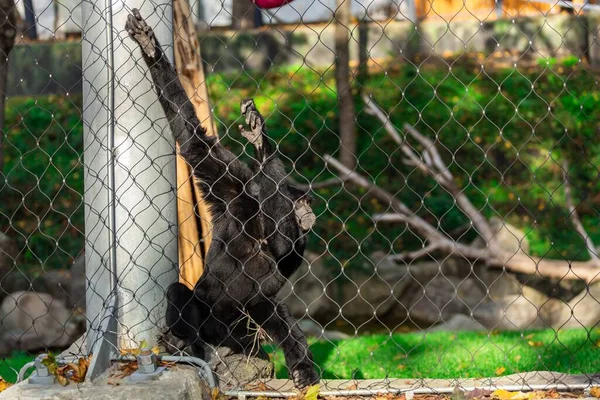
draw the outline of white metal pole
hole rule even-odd
[[[148,72],[139,50],[123,28],[130,10],[137,7],[152,27],[168,58],[173,61],[172,3],[164,0],[141,1],[83,0],[83,62],[85,199],[87,303],[88,335],[88,350],[105,334],[98,330],[110,296],[116,300],[117,329],[115,346],[121,349],[136,348],[143,339],[153,344],[164,325],[167,286],[177,279],[177,231],[175,146],[168,123],[160,106]]]

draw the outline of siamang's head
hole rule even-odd
[[[295,212],[297,221],[300,227],[303,232],[308,232],[312,227],[316,221],[316,217],[312,210],[311,205],[313,201],[313,197],[307,192],[301,190],[295,187],[290,185],[289,188],[291,195],[295,205]]]

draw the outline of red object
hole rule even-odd
[[[275,8],[280,7],[293,1],[294,0],[252,0],[259,8],[266,9]]]

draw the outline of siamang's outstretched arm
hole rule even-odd
[[[233,199],[238,198],[245,193],[245,184],[252,179],[252,173],[248,167],[236,158],[236,156],[219,144],[216,138],[207,136],[197,117],[193,106],[183,88],[173,67],[164,54],[152,30],[141,16],[139,10],[133,9],[126,23],[126,29],[130,35],[139,45],[142,51],[142,55],[148,66],[158,93],[160,102],[168,120],[173,134],[180,147],[180,153],[189,164],[193,167],[195,175],[200,179],[205,197],[213,206],[218,205],[222,206]]]
[[[256,108],[254,103],[250,98],[241,102],[241,111],[251,131],[241,128],[241,133],[254,145],[256,161],[258,165],[254,180],[259,185],[259,197],[263,219],[264,234],[271,252],[278,262],[280,269],[295,270],[302,260],[302,256],[306,242],[305,232],[309,230],[314,222],[314,215],[310,207],[310,197],[304,193],[288,184],[286,180],[287,176],[284,165],[275,152],[268,136],[264,120]],[[286,271],[281,271],[286,275]]]

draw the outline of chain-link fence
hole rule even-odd
[[[0,33],[0,89],[2,93],[0,153],[0,385],[48,370],[61,384],[95,379],[110,367],[112,384],[144,379],[182,361],[197,366],[208,383],[235,397],[287,397],[321,379],[321,395],[382,397],[447,395],[456,398],[545,398],[588,394],[600,369],[597,356],[600,339],[600,260],[595,242],[600,241],[598,116],[599,6],[593,3],[541,1],[301,0],[120,2],[1,0]]]

